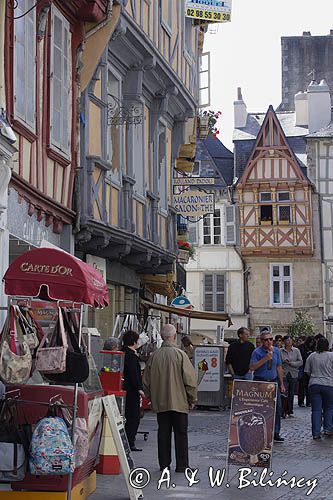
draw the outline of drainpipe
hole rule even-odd
[[[243,298],[244,302],[244,313],[249,316],[248,317],[248,321],[247,327],[250,328],[250,322],[249,313],[250,309],[249,304],[248,281],[248,279],[250,272],[250,268],[245,266],[247,265],[246,264],[239,250],[236,245],[232,245],[235,251],[239,257],[242,263],[243,270],[244,284],[244,294]],[[228,186],[227,189],[229,200],[231,204],[235,204],[233,197],[233,193],[234,191],[233,186]]]

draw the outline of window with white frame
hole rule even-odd
[[[159,121],[158,127],[157,148],[157,167],[158,189],[158,193],[160,198],[158,207],[166,211],[168,208],[168,200],[167,177],[167,128],[165,124]]]
[[[216,209],[213,214],[208,214],[204,216],[203,221],[203,245],[216,245],[221,244],[221,213],[220,209]]]
[[[208,273],[204,275],[203,285],[204,299],[204,310],[208,311],[221,312],[225,312],[226,304],[225,298],[226,296],[226,275],[223,273]]]
[[[15,11],[14,33],[14,111],[15,117],[23,121],[30,129],[35,130],[36,112],[35,108],[36,106],[36,9],[32,8],[36,0],[20,0]],[[31,9],[26,15],[22,15]]]
[[[70,152],[71,129],[71,38],[70,27],[68,22],[56,7],[52,6],[51,53],[51,75],[50,80],[51,108],[51,115],[50,134],[51,144],[66,154]]]
[[[192,54],[193,50],[192,48],[193,38],[193,33],[194,29],[193,26],[192,19],[185,17],[185,21],[184,19],[185,24],[184,31],[185,31],[184,40],[185,50],[188,54]]]
[[[169,0],[159,0],[159,11],[160,23],[162,28],[161,35],[160,47],[162,50],[163,55],[166,59],[170,58],[172,30],[172,2]]]
[[[283,263],[270,264],[270,277],[271,299],[271,306],[284,307],[288,306],[292,306],[293,301],[292,298],[292,265]]]
[[[107,135],[107,161],[111,163],[112,167],[111,176],[117,179],[119,179],[121,171],[121,156],[123,137],[122,130],[122,126],[120,125],[110,123],[108,126]],[[121,77],[109,69],[108,74],[107,89],[108,95],[107,97],[109,105],[114,106],[121,98]]]

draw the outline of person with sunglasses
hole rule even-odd
[[[254,381],[261,381],[274,382],[278,384],[274,435],[274,442],[282,442],[285,440],[280,436],[281,420],[281,399],[280,390],[283,394],[285,391],[285,387],[283,381],[283,375],[281,355],[279,348],[273,346],[273,337],[271,332],[267,329],[262,329],[260,333],[260,337],[263,345],[255,349],[252,354],[249,369],[254,372]]]

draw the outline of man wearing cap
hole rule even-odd
[[[276,414],[275,418],[274,441],[277,442],[283,442],[285,439],[280,436],[281,418],[281,401],[280,390],[283,394],[286,391],[283,383],[283,377],[282,362],[279,348],[273,346],[273,337],[271,332],[267,329],[262,329],[260,335],[262,345],[254,350],[251,357],[250,366],[250,370],[254,372],[254,381],[261,381],[274,382],[278,383],[277,393]]]

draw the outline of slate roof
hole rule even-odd
[[[309,138],[328,138],[333,137],[333,122],[331,122],[328,126],[323,128],[316,132],[312,133],[307,136]]]
[[[249,113],[247,119],[246,127],[234,129],[233,139],[234,141],[256,139],[262,124],[267,113]],[[281,125],[286,137],[297,137],[304,136],[308,134],[308,128],[300,126],[295,126],[295,112],[291,112],[276,112],[276,115]]]
[[[197,141],[197,147],[196,160],[201,160],[201,164],[200,177],[215,177],[215,188],[221,188],[231,186],[233,182],[234,172],[234,154],[228,149],[217,138],[209,137],[203,140],[199,139]]]

